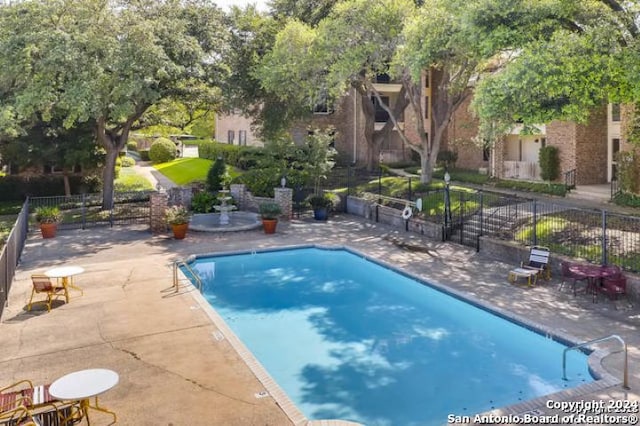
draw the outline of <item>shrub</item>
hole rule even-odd
[[[135,165],[135,161],[133,158],[129,157],[122,157],[121,160],[121,166],[124,167],[132,167]]]
[[[226,167],[225,161],[222,157],[218,157],[211,166],[208,172],[207,177],[207,188],[212,192],[216,192],[220,190],[224,184],[225,179]]]
[[[61,221],[62,217],[60,210],[57,206],[41,206],[36,208],[34,212],[35,214],[35,218],[38,223],[57,223]]]
[[[188,223],[190,218],[189,213],[185,207],[180,205],[176,205],[168,208],[165,212],[165,217],[168,224],[173,225],[179,225],[183,224]]]
[[[561,196],[565,196],[567,191],[564,184],[545,183],[541,183],[513,180],[499,180],[494,183],[496,187],[512,189],[516,190],[529,191]]]
[[[282,212],[280,205],[274,202],[264,202],[259,207],[259,212],[262,218],[268,220],[277,219]]]
[[[320,209],[325,208],[330,209],[333,205],[333,200],[329,198],[324,195],[313,194],[307,198],[307,202],[308,202],[312,209]]]
[[[640,155],[635,151],[630,151],[628,152],[619,152],[617,155],[617,178],[620,184],[620,189],[624,192],[639,194],[640,192]]]
[[[128,151],[137,151],[138,149],[138,147],[137,142],[133,141],[128,141],[126,145]]]
[[[617,194],[614,200],[615,204],[622,206],[624,206],[640,208],[640,196],[628,193],[622,192]]]
[[[441,167],[449,169],[454,168],[458,158],[457,152],[449,150],[440,150],[437,155],[436,163],[438,167]]]
[[[216,203],[217,199],[213,194],[209,192],[201,191],[193,195],[191,202],[191,206],[192,210],[196,213],[209,213],[213,211],[213,207]]]
[[[169,139],[165,138],[157,138],[151,146],[149,152],[149,156],[150,160],[154,163],[160,163],[167,162],[172,160],[176,157],[177,149],[174,142]]]
[[[10,176],[0,177],[0,201],[12,201],[23,200],[27,196],[53,196],[65,194],[63,176],[58,175],[40,176],[32,176],[28,177],[22,176],[8,175]],[[90,175],[85,177],[77,176],[69,176],[69,180],[71,187],[71,192],[75,194],[80,193],[91,193],[100,192],[102,185],[101,180],[99,176]]]
[[[539,161],[541,172],[541,178],[546,181],[552,181],[556,180],[559,176],[560,168],[560,161],[557,147],[553,146],[546,146],[539,149]]]

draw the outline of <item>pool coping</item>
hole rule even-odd
[[[189,261],[205,257],[218,256],[228,256],[309,248],[315,248],[325,250],[344,250],[433,288],[446,294],[473,305],[532,331],[570,347],[583,343],[567,333],[555,331],[543,325],[505,309],[490,304],[473,296],[432,280],[427,281],[419,276],[380,259],[345,245],[297,244],[259,249],[250,249],[195,254],[188,257]],[[347,426],[360,425],[360,423],[343,420],[309,420],[293,402],[286,393],[270,375],[266,369],[235,334],[223,319],[198,290],[190,293],[199,306],[254,374],[274,400],[295,425],[322,426]],[[484,416],[520,416],[525,414],[542,415],[549,400],[560,401],[572,399],[619,385],[623,382],[607,371],[602,364],[603,359],[610,354],[620,352],[607,349],[600,349],[588,352],[588,367],[595,381],[525,401],[484,412],[471,414],[467,417]],[[182,277],[181,281],[186,282],[193,286],[190,280],[178,269]],[[217,341],[222,339],[218,336],[213,336]]]

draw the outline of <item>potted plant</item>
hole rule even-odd
[[[165,215],[167,223],[171,225],[173,230],[174,238],[179,239],[184,239],[186,235],[190,218],[189,213],[185,207],[180,205],[176,205],[171,207],[166,210]]]
[[[259,212],[261,216],[263,225],[264,232],[267,234],[271,234],[275,233],[278,217],[282,212],[280,205],[274,202],[268,202],[262,203],[259,207]]]
[[[61,221],[62,217],[61,213],[58,207],[54,206],[43,206],[35,208],[35,217],[40,226],[41,233],[43,238],[51,238],[55,237],[57,230],[57,224]]]
[[[325,193],[323,194],[314,194],[308,197],[307,201],[313,210],[314,212],[314,219],[319,220],[327,220],[329,212],[330,212],[334,205],[334,199],[335,195],[330,193]]]

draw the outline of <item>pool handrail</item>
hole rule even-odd
[[[180,266],[184,267],[191,275],[194,279],[195,283],[194,283],[198,290],[202,293],[202,289],[203,287],[201,279],[197,273],[193,270],[185,260],[178,260],[173,262],[173,285],[175,288],[175,292],[179,292],[179,287],[178,270]]]
[[[628,348],[626,342],[618,335],[613,334],[607,336],[595,339],[564,349],[563,354],[563,380],[568,380],[566,376],[566,353],[571,350],[578,349],[587,346],[591,344],[602,342],[607,340],[614,339],[620,342],[623,346],[624,353],[623,376],[623,389],[630,389],[628,379]]]

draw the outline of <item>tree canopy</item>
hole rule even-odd
[[[479,32],[492,34],[504,56],[509,56],[499,71],[487,76],[477,86],[473,106],[481,120],[483,134],[501,133],[514,122],[521,122],[527,125],[546,123],[556,119],[585,122],[594,109],[610,102],[638,102],[640,98],[640,74],[638,29],[639,5],[635,2],[608,0],[549,0],[542,2],[530,2],[522,0],[508,0],[495,9],[481,8],[470,11],[470,21]]]
[[[222,70],[219,66],[219,52],[225,43],[225,32],[222,23],[222,12],[205,0],[33,0],[0,6],[0,130],[5,137],[19,135],[25,123],[60,119],[65,128],[71,128],[81,123],[92,122],[97,141],[106,151],[103,179],[103,208],[111,207],[115,162],[118,153],[125,145],[130,131],[146,110],[152,105],[165,98],[179,99],[199,93],[206,94]]]

